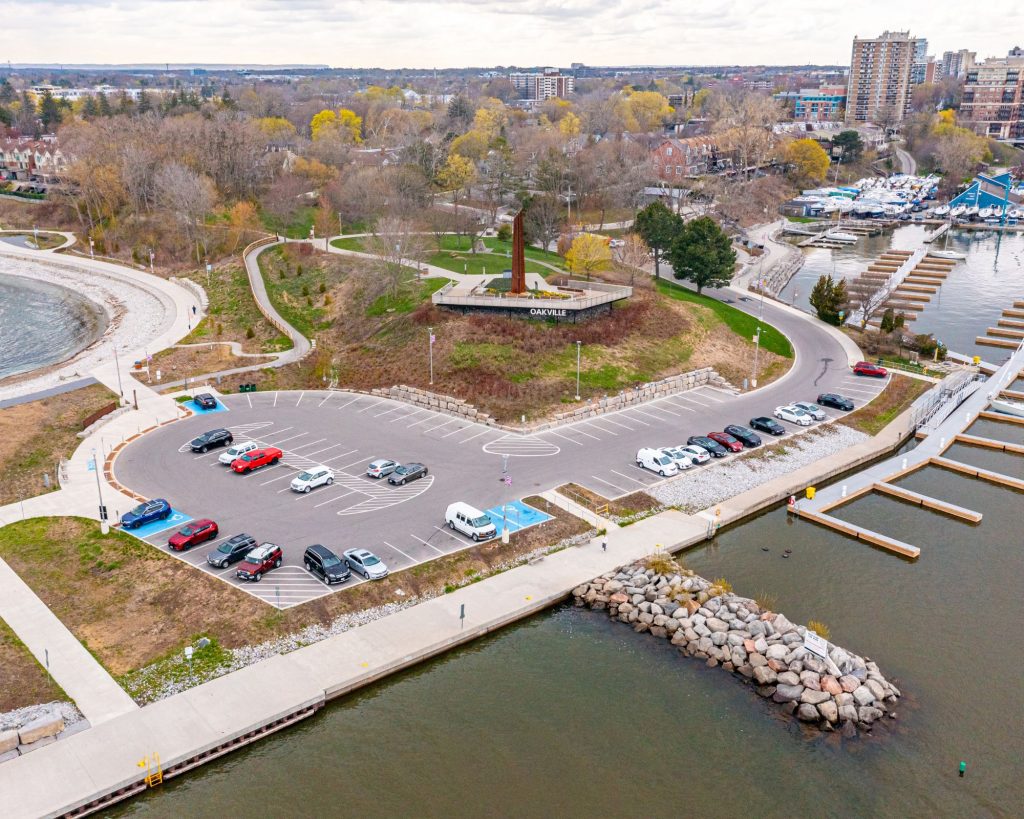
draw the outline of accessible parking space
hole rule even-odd
[[[164,520],[159,520],[134,528],[121,528],[125,533],[130,534],[149,543],[150,538],[159,533],[174,529],[183,525],[190,520],[192,520],[192,516],[172,507],[170,516]]]

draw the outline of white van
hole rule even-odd
[[[496,526],[486,514],[463,502],[454,502],[447,507],[445,518],[449,528],[458,531],[476,541],[487,540],[496,536],[497,532]]]
[[[260,447],[255,441],[247,441],[232,446],[219,455],[218,461],[222,464],[230,466],[233,461],[239,458],[244,454]]]
[[[677,474],[679,469],[675,461],[661,450],[652,448],[643,448],[638,451],[636,457],[636,466],[653,471],[664,477],[669,477]]]

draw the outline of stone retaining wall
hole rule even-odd
[[[586,402],[572,409],[555,414],[551,420],[523,426],[500,424],[495,419],[464,400],[404,385],[373,389],[370,393],[376,396],[394,399],[435,411],[461,417],[471,421],[518,433],[531,433],[643,404],[670,395],[706,385],[733,390],[737,389],[711,368],[702,368],[622,391],[618,394]]]
[[[65,721],[63,716],[57,709],[36,715],[16,728],[0,731],[0,762],[4,762],[54,742],[65,729]]]
[[[671,641],[683,655],[704,660],[709,667],[718,667],[755,686],[758,695],[772,699],[783,711],[802,722],[825,731],[842,730],[845,736],[856,736],[858,730],[869,731],[882,718],[896,719],[893,707],[902,693],[880,674],[877,664],[826,641],[827,657],[819,657],[805,647],[806,627],[793,624],[782,614],[763,610],[755,601],[732,594],[666,558],[659,557],[610,572],[572,590],[576,606],[607,611],[610,617],[633,626],[635,631]]]

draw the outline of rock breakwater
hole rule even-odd
[[[826,641],[815,640],[816,634],[779,613],[765,610],[753,600],[735,595],[719,582],[710,581],[661,556],[645,562],[627,565],[573,589],[575,605],[608,612],[609,616],[633,627],[635,631],[671,641],[686,656],[701,659],[753,685],[760,696],[771,700],[793,718],[826,731],[841,730],[849,737],[870,729],[883,718],[896,719],[894,708],[902,692],[881,674],[876,663]]]

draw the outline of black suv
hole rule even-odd
[[[818,404],[849,412],[854,409],[854,404],[852,400],[837,394],[825,393],[827,394],[820,394],[817,399]]]
[[[193,403],[200,408],[204,410],[212,410],[217,408],[217,402],[213,395],[207,393],[203,393],[193,397]]]
[[[746,447],[753,448],[761,445],[762,441],[760,437],[750,429],[746,427],[738,425],[729,425],[724,428],[724,431],[738,440]]]
[[[718,458],[725,457],[728,453],[725,447],[716,441],[705,436],[691,436],[686,443],[689,445],[696,445],[708,451],[713,457]]]
[[[785,429],[776,421],[770,417],[760,416],[750,420],[749,424],[752,429],[758,430],[778,436],[785,434]]]
[[[248,553],[258,545],[256,539],[248,534],[243,533],[234,536],[220,544],[218,548],[207,555],[207,563],[218,568],[224,568],[243,559]]]
[[[328,585],[347,581],[351,577],[351,573],[345,562],[329,549],[323,545],[315,544],[308,547],[304,554],[304,563],[306,570],[320,579]]]
[[[218,428],[203,433],[190,442],[190,447],[193,452],[197,452],[206,453],[210,448],[220,446],[230,446],[233,442],[233,435],[228,429]]]

